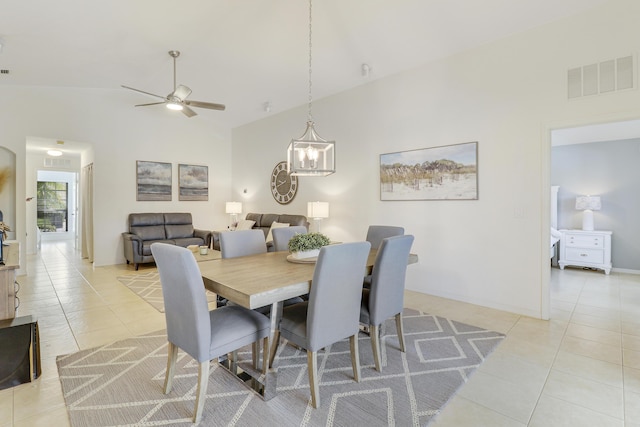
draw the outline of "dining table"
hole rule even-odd
[[[269,361],[273,360],[276,347],[274,341],[279,321],[282,315],[283,300],[310,293],[315,266],[315,260],[295,260],[286,250],[233,258],[221,259],[198,263],[203,280],[206,289],[236,304],[249,309],[254,309],[270,305],[270,332],[266,351],[269,356]],[[266,401],[276,396],[277,368],[269,366],[266,374],[252,379],[252,386]],[[371,248],[362,277],[371,274],[377,253],[376,249]],[[408,265],[418,262],[417,254],[410,254]],[[244,372],[239,375],[246,381],[248,373]]]

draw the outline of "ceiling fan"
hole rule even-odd
[[[192,91],[189,87],[182,85],[176,85],[176,59],[180,56],[180,51],[172,50],[168,52],[173,59],[173,63],[174,71],[173,76],[174,90],[165,97],[130,87],[122,85],[122,87],[128,89],[158,98],[164,101],[151,103],[134,105],[137,106],[147,106],[165,104],[169,109],[181,111],[188,117],[192,117],[198,114],[189,107],[195,107],[216,110],[225,110],[225,105],[213,103],[197,101],[187,100]]]

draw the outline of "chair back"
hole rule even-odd
[[[211,328],[209,312],[203,280],[193,253],[188,249],[178,246],[162,243],[152,243],[151,248],[159,273],[164,301],[168,340],[183,350],[199,362],[209,360],[209,351],[211,336]]]
[[[294,235],[299,234],[307,234],[308,230],[305,226],[290,226],[288,227],[276,228],[272,230],[273,242],[275,251],[288,251],[288,242]]]
[[[359,317],[362,294],[362,282],[365,271],[366,262],[371,246],[369,242],[355,242],[325,246],[321,248],[316,264],[308,302],[307,323],[307,334],[308,350],[316,351],[328,345],[358,333]]]
[[[368,229],[366,240],[371,243],[371,247],[374,249],[378,249],[384,238],[402,235],[404,234],[404,227],[392,226],[371,225]]]
[[[221,256],[223,259],[266,253],[267,249],[264,233],[259,229],[254,229],[250,230],[243,230],[226,232],[220,233],[219,239],[220,243]]]
[[[402,235],[383,239],[377,254],[372,273],[372,278],[369,299],[369,308],[370,324],[379,325],[390,317],[402,312],[407,264],[414,236],[410,235]]]

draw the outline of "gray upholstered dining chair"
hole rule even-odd
[[[402,235],[404,234],[404,227],[394,226],[370,225],[367,232],[366,241],[371,242],[372,249],[378,249],[384,238]]]
[[[288,227],[276,228],[272,230],[273,242],[275,251],[288,251],[288,242],[294,235],[299,234],[307,234],[308,230],[305,226],[290,226]]]
[[[224,259],[267,253],[267,248],[264,234],[261,230],[253,229],[251,230],[244,230],[220,233],[219,240],[220,242],[221,256]],[[304,301],[299,297],[295,297],[287,299],[283,303],[283,307]],[[259,312],[265,315],[270,315],[271,306],[265,306],[255,309]],[[227,300],[219,301],[223,304],[227,304]]]
[[[168,356],[163,393],[168,394],[171,390],[177,356],[179,347],[198,362],[198,378],[193,422],[198,424],[202,415],[208,382],[210,361],[231,352],[235,361],[235,350],[252,343],[254,365],[257,365],[257,342],[263,340],[263,348],[267,348],[267,341],[270,330],[270,320],[262,314],[239,306],[223,307],[209,311],[203,282],[198,265],[191,251],[182,247],[160,243],[152,243],[151,248],[159,273],[164,301],[168,343]],[[268,366],[268,355],[263,350],[263,374]]]
[[[411,234],[384,238],[378,250],[371,277],[372,279],[370,289],[362,289],[362,297],[360,313],[360,323],[368,325],[376,370],[382,371],[380,341],[380,325],[389,318],[395,316],[396,327],[401,351],[405,353],[405,347],[402,317],[406,271],[410,251],[414,238]]]
[[[360,369],[358,347],[359,317],[359,307],[362,296],[362,279],[370,247],[370,242],[356,242],[326,246],[321,248],[315,268],[308,301],[285,307],[278,328],[279,335],[307,351],[309,381],[312,406],[317,409],[320,405],[319,390],[319,381],[317,369],[317,351],[341,340],[349,337],[353,371],[355,380],[359,383]],[[277,338],[273,345],[279,344]]]
[[[404,234],[404,227],[394,226],[370,225],[367,232],[366,240],[371,243],[372,249],[378,249],[380,246],[384,238],[402,235]],[[363,286],[366,288],[370,287],[371,283],[371,275],[366,275],[363,280]]]
[[[258,254],[267,252],[267,248],[264,234],[262,230],[254,229],[246,230],[232,231],[220,233],[219,239],[220,243],[221,257],[224,259]]]

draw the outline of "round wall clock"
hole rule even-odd
[[[281,161],[274,168],[270,178],[271,188],[272,195],[277,202],[281,204],[289,204],[294,198],[298,189],[298,183],[297,176],[290,175],[287,170],[287,161]]]

